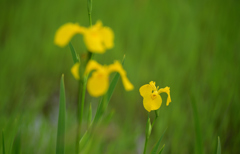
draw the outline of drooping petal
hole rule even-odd
[[[143,101],[143,105],[145,109],[149,112],[153,110],[155,110],[159,109],[162,103],[162,99],[160,95],[157,94],[154,99],[153,99],[151,95],[148,95],[144,97]]]
[[[166,104],[168,106],[171,101],[170,92],[170,87],[164,87],[166,88],[162,88],[158,90],[159,95],[160,93],[164,92],[168,94],[168,96]]]
[[[106,93],[108,89],[109,86],[108,75],[104,73],[97,71],[95,73],[94,71],[91,77],[90,77],[88,81],[87,86],[88,91],[91,96],[98,97]]]
[[[122,80],[125,90],[129,91],[133,89],[134,87],[130,81],[128,79],[126,75],[126,71],[123,69],[121,64],[119,63],[121,62],[115,61],[114,64],[109,65],[107,69],[110,75],[111,72],[118,72],[120,75],[122,79]]]
[[[110,49],[113,48],[114,44],[113,42],[114,36],[114,34],[112,30],[108,27],[104,27],[101,29],[101,33],[102,37],[101,35],[103,44],[104,45],[106,49]]]
[[[80,63],[75,63],[71,69],[71,72],[76,80],[79,80],[80,79],[79,72]]]
[[[141,96],[143,97],[150,96],[152,93],[153,89],[151,85],[150,84],[146,84],[142,86],[141,86],[139,90]]]
[[[92,70],[96,70],[103,69],[103,66],[98,63],[94,60],[90,60],[87,65],[84,73],[85,75],[91,72]]]
[[[75,34],[79,34],[84,33],[86,29],[85,28],[78,25],[79,24],[68,23],[66,24],[65,24],[58,29],[55,35],[54,43],[59,46],[62,47],[63,47],[68,44],[71,39]]]

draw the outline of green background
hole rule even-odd
[[[153,129],[148,146],[149,152],[166,128],[168,128],[161,143],[165,145],[163,153],[215,153],[217,146],[217,136],[221,137],[222,153],[238,153],[240,142],[240,134],[239,130],[240,124],[240,67],[240,2],[235,0],[224,1],[218,0],[126,0],[93,0],[93,9],[92,16],[94,25],[97,20],[101,20],[105,26],[111,27],[115,35],[114,48],[101,55],[95,55],[94,59],[103,64],[110,64],[115,60],[121,60],[125,53],[126,59],[124,66],[128,77],[135,87],[134,91],[126,92],[120,80],[109,104],[106,117],[103,121],[89,147],[85,149],[85,153],[142,153],[144,145],[145,126],[147,118],[147,111],[143,108],[142,99],[138,91],[141,86],[155,80],[157,85],[161,87],[170,86],[172,101],[169,106],[165,105],[167,95],[162,93],[163,103],[160,109],[160,115]],[[62,25],[68,22],[78,23],[83,26],[88,27],[87,0],[60,0],[56,1],[42,0],[38,1],[28,0],[6,0],[0,2],[0,124],[0,129],[4,130],[6,152],[10,153],[12,146],[19,144],[21,153],[55,153],[57,130],[60,78],[63,72],[65,76],[66,100],[67,107],[66,118],[66,153],[73,153],[75,149],[76,125],[76,114],[78,83],[73,77],[70,72],[73,63],[69,47],[60,48],[53,43],[55,32]],[[82,58],[87,50],[80,35],[76,35],[72,40],[73,45]],[[89,101],[91,103],[95,114],[98,100],[87,95],[86,114],[88,110]],[[86,119],[82,126],[86,129]],[[154,117],[154,113],[151,113],[151,121]]]

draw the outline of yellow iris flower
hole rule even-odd
[[[89,94],[95,97],[101,96],[107,92],[109,85],[109,75],[113,72],[118,72],[120,75],[122,79],[123,84],[126,90],[129,91],[133,89],[134,87],[130,81],[128,79],[126,75],[126,71],[123,69],[121,64],[119,63],[121,62],[116,61],[112,64],[107,66],[105,65],[103,66],[98,63],[94,60],[90,60],[88,63],[84,74],[86,75],[92,71],[95,70],[92,74],[92,75],[88,80],[87,87]],[[72,71],[74,77],[77,79],[79,79],[80,78],[76,78],[79,74],[78,69],[79,71],[79,65],[75,64],[72,68],[72,70],[76,70],[77,71]]]
[[[91,27],[87,28],[79,26],[78,24],[70,23],[65,24],[58,29],[55,35],[54,43],[59,46],[62,47],[66,46],[74,35],[77,34],[82,34],[84,39],[85,45],[86,43],[87,48],[90,52],[99,53],[104,53],[106,49],[111,49],[114,45],[113,41],[114,37],[113,31],[108,27],[103,27],[101,21],[98,21],[96,24]]]
[[[167,93],[168,95],[167,101],[166,103],[167,107],[171,101],[170,92],[170,87],[167,87],[159,89],[160,88],[155,86],[155,82],[152,81],[148,83],[150,84],[146,84],[141,87],[140,87],[139,91],[141,95],[143,98],[143,104],[145,109],[149,112],[153,110],[156,110],[160,108],[162,103],[162,99],[160,95],[159,94],[163,92]]]

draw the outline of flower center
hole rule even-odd
[[[155,91],[151,94],[152,101],[153,100],[157,98],[158,93],[159,92]]]

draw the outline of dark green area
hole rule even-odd
[[[85,149],[86,153],[142,153],[144,147],[145,125],[147,118],[147,113],[142,104],[142,98],[139,93],[139,87],[153,80],[159,87],[170,86],[172,102],[166,107],[165,103],[167,98],[167,94],[162,94],[163,103],[160,109],[159,116],[154,126],[148,145],[148,153],[150,151],[166,127],[168,128],[161,142],[160,147],[165,144],[163,153],[215,153],[217,145],[216,138],[220,136],[222,153],[235,153],[239,152],[240,136],[239,130],[240,124],[240,63],[240,2],[235,0],[225,1],[221,0],[203,1],[177,0],[93,0],[92,15],[94,25],[97,20],[102,20],[104,25],[111,27],[115,35],[115,45],[113,49],[109,50],[103,55],[94,55],[94,59],[103,64],[109,64],[116,60],[121,60],[124,54],[127,54],[124,67],[130,80],[136,88],[132,92],[126,92],[120,80],[118,84],[108,107],[106,116],[113,113],[110,123],[104,122],[95,133],[95,137]],[[56,146],[59,96],[59,82],[61,74],[65,74],[66,103],[65,153],[73,153],[75,149],[75,141],[77,122],[77,105],[78,83],[69,72],[73,64],[71,52],[69,46],[62,48],[54,45],[53,41],[56,30],[62,25],[68,22],[78,23],[83,26],[88,26],[87,0],[52,1],[44,0],[39,1],[25,0],[6,0],[0,2],[0,129],[4,131],[4,141],[6,154],[10,153],[16,142],[19,142],[21,153],[55,153]],[[86,57],[86,48],[80,35],[76,35],[71,42],[81,58]],[[89,102],[92,103],[93,114],[95,113],[99,99],[93,98],[87,95],[85,108],[88,112]],[[84,114],[83,131],[87,126],[87,113]],[[154,112],[151,112],[151,122],[154,117]],[[194,100],[194,110],[192,105]]]

